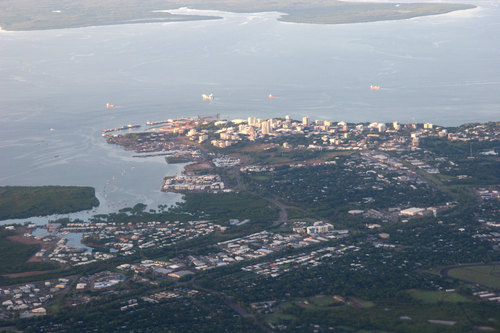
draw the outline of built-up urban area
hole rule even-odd
[[[285,319],[292,315],[276,305],[287,301],[276,293],[276,284],[297,278],[297,272],[322,272],[314,279],[319,286],[323,283],[322,267],[340,265],[343,272],[368,275],[384,266],[400,272],[399,278],[414,282],[410,276],[420,276],[420,283],[408,284],[408,295],[420,288],[457,293],[455,286],[471,282],[470,276],[452,275],[456,264],[471,264],[494,269],[490,262],[481,263],[481,257],[498,258],[500,243],[499,201],[498,162],[500,123],[470,124],[449,128],[429,123],[347,123],[342,121],[312,120],[306,116],[301,121],[285,118],[220,120],[207,117],[175,119],[146,123],[146,129],[136,124],[102,131],[107,142],[136,152],[135,158],[163,155],[168,163],[186,163],[181,174],[157,180],[161,191],[183,193],[185,202],[176,207],[138,212],[126,211],[85,221],[52,221],[42,228],[32,225],[3,227],[39,247],[33,257],[36,261],[56,263],[61,276],[34,282],[16,284],[0,289],[1,319],[46,315],[54,301],[62,299],[73,307],[128,292],[131,284],[146,286],[144,295],[133,295],[119,303],[120,312],[136,311],[146,304],[163,304],[183,298],[198,299],[208,294],[220,297],[239,316],[252,319],[260,311],[255,304],[266,304],[266,313],[282,312]],[[499,289],[493,284],[479,282],[460,294],[471,302],[499,302]],[[245,299],[237,292],[260,284],[274,286],[264,300],[254,296]],[[287,329],[291,321],[263,316],[266,329]],[[352,293],[326,287],[327,291],[346,304]],[[68,245],[66,236],[81,233],[81,247]],[[203,284],[211,275],[216,282]],[[238,306],[231,300],[240,297]],[[228,291],[216,287],[228,285]],[[226,268],[227,275],[217,273]],[[35,231],[47,229],[42,235]]]

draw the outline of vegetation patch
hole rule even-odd
[[[296,319],[296,317],[290,314],[278,313],[274,314],[273,314],[267,317],[267,321],[271,323],[279,323],[285,321],[292,321]]]
[[[447,274],[451,277],[474,283],[478,283],[491,288],[500,289],[500,265],[476,265],[474,266],[468,266],[453,268],[448,270]]]
[[[30,257],[34,255],[38,251],[39,247],[37,245],[29,244],[24,244],[12,241],[7,238],[12,234],[6,231],[2,231],[0,234],[0,275],[2,275],[32,271],[40,271],[54,269],[56,266],[50,263],[27,263]]]
[[[275,221],[278,217],[278,211],[275,207],[270,205],[266,200],[247,193],[200,194],[196,193],[189,193],[185,195],[185,201],[178,206],[180,210],[194,215],[198,214],[200,218],[204,217],[224,221],[231,219],[241,219],[239,220],[249,219],[252,221]]]
[[[37,186],[31,187],[15,186],[0,187],[0,219],[8,219],[23,218],[56,214],[61,214],[75,212],[90,209],[99,205],[99,202],[95,195],[95,189],[91,187],[63,186]]]

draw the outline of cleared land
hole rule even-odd
[[[477,283],[491,288],[500,289],[500,265],[475,265],[473,266],[468,266],[452,268],[447,271],[447,275],[451,276],[451,277],[463,280],[468,282]]]
[[[209,2],[198,0],[150,0],[146,1],[134,0],[109,0],[105,1],[91,0],[74,1],[46,0],[5,0],[0,2],[0,26],[6,30],[38,30],[83,27],[88,26],[152,22],[168,22],[207,19],[212,19],[217,17],[176,15],[164,12],[164,10],[186,7],[198,9],[206,9],[236,12],[253,12],[276,11],[288,14],[280,19],[287,22],[328,24],[354,23],[404,19],[421,16],[447,13],[453,11],[474,8],[473,5],[433,3],[396,4],[380,3],[352,3],[334,0],[317,0],[305,2],[297,2],[282,0],[239,0],[214,0]]]
[[[63,186],[37,186],[33,187],[15,186],[7,186],[5,187],[0,187],[0,220],[6,219],[25,218],[36,216],[67,213],[90,209],[99,205],[99,201],[95,196],[95,189],[91,187]]]

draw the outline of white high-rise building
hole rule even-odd
[[[269,121],[264,120],[264,122],[263,120],[261,126],[262,134],[265,135],[266,135],[270,133],[270,126]]]
[[[379,123],[377,127],[379,132],[383,132],[386,131],[386,125],[383,123]]]
[[[304,116],[302,120],[302,124],[307,127],[308,126],[310,125],[310,120],[309,116]]]

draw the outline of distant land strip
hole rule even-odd
[[[184,7],[203,10],[215,10],[244,13],[277,11],[286,14],[279,20],[296,23],[339,24],[369,22],[406,19],[415,17],[448,13],[454,11],[475,8],[475,5],[439,3],[412,3],[406,4],[390,3],[348,2],[333,0],[315,0],[304,2],[296,2],[284,0],[215,0],[211,1],[191,0],[109,0],[105,1],[93,0],[68,1],[52,0],[2,0],[0,4],[0,27],[5,30],[16,31],[73,28],[92,26],[155,22],[177,22],[181,21],[215,19],[220,18],[214,16],[180,15],[168,13],[167,11]]]
[[[2,186],[0,189],[0,220],[21,218],[25,218],[55,214],[62,214],[75,212],[90,209],[99,205],[99,201],[95,195],[95,189],[91,187],[69,186]]]

